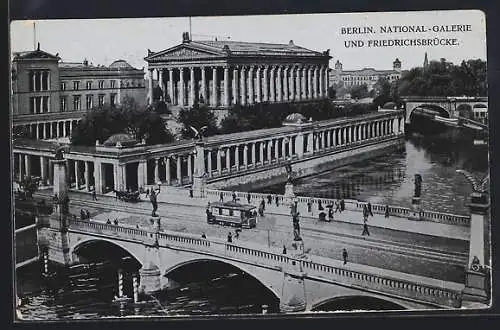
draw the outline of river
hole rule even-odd
[[[132,304],[121,305],[112,303],[113,296],[116,292],[116,282],[117,266],[92,266],[88,269],[78,269],[64,275],[55,287],[47,286],[41,275],[41,264],[34,263],[19,270],[16,277],[18,292],[22,299],[22,305],[18,310],[24,320],[41,320],[136,316],[197,315],[261,313],[262,305],[267,305],[269,313],[279,312],[279,301],[254,279],[238,271],[221,264],[200,265],[179,271],[171,275],[180,286],[157,297],[142,297],[146,302],[136,306]],[[296,179],[295,190],[298,195],[339,198],[350,198],[384,204],[410,206],[413,189],[413,178],[417,173],[422,175],[422,205],[426,209],[459,214],[468,214],[466,203],[471,187],[464,177],[457,173],[455,169],[464,169],[481,178],[488,173],[488,157],[487,148],[474,146],[470,143],[451,143],[447,140],[412,135],[406,140],[404,151],[390,153],[384,156],[360,162],[308,177]],[[285,185],[278,185],[259,190],[261,192],[282,193]],[[125,294],[132,296],[132,279],[128,274],[125,278]],[[369,305],[365,308],[384,308],[379,305]]]

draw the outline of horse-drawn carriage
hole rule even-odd
[[[127,191],[115,191],[116,197],[117,199],[122,200],[128,202],[138,202],[140,199],[140,195],[139,191],[133,191],[135,192]]]

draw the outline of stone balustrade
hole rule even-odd
[[[470,217],[466,216],[423,210],[421,216],[421,220],[453,225],[470,226]],[[316,209],[320,201],[324,208],[328,205],[334,205],[340,201],[338,199],[322,198],[300,196],[296,196],[295,199],[298,203],[303,204],[311,203],[311,207]],[[259,201],[263,199],[267,202],[269,194],[261,193],[234,192],[239,200],[246,202],[249,194],[251,201]],[[232,200],[233,191],[229,191],[212,189],[205,189],[206,198],[220,199],[221,194],[225,200]],[[389,205],[389,215],[407,219],[410,214],[410,209],[405,207]],[[362,212],[363,206],[368,203],[355,200],[344,199],[345,209],[349,210]],[[372,212],[376,214],[385,214],[387,205],[378,204],[371,204]],[[279,206],[287,202],[284,195],[276,194],[271,194],[272,198],[272,203],[275,204],[277,197]],[[288,213],[288,209],[284,211]]]
[[[209,254],[215,257],[248,263],[280,271],[298,264],[305,273],[307,278],[325,281],[335,284],[347,285],[385,294],[392,295],[441,306],[460,307],[461,303],[461,295],[459,291],[445,287],[445,281],[440,285],[435,285],[436,280],[417,277],[419,281],[410,281],[404,273],[391,272],[391,274],[400,274],[402,278],[380,274],[370,273],[355,268],[363,269],[363,265],[350,265],[349,269],[336,265],[337,261],[310,255],[305,259],[284,255],[278,252],[273,252],[271,248],[263,250],[260,246],[246,242],[228,243],[218,239],[208,239],[185,233],[178,233],[170,231],[154,232],[148,230],[125,227],[88,221],[69,220],[69,231],[104,236],[113,239],[131,240],[144,244],[151,244],[151,238],[156,237],[160,247],[164,246],[168,248],[180,249],[191,252]],[[384,270],[377,270],[384,273]]]

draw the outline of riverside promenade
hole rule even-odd
[[[338,260],[342,259],[341,251],[345,247],[349,252],[348,262],[362,265],[433,278],[442,281],[464,283],[464,267],[467,262],[468,244],[468,227],[427,221],[416,221],[394,216],[387,218],[382,214],[375,213],[368,221],[371,236],[361,236],[363,219],[361,212],[349,209],[335,214],[333,222],[318,222],[317,207],[309,215],[306,205],[297,204],[301,213],[301,235],[304,239],[305,249],[308,254]],[[212,194],[204,198],[190,198],[188,189],[163,189],[158,197],[159,204],[157,213],[161,216],[161,229],[198,235],[205,233],[206,237],[225,240],[229,232],[233,232],[234,243],[267,245],[271,249],[281,253],[284,245],[289,252],[292,248],[293,230],[289,207],[283,204],[276,206],[274,202],[266,207],[264,217],[259,217],[257,227],[249,230],[244,230],[235,238],[234,228],[206,224],[205,208],[209,201],[219,200],[218,195]],[[89,193],[69,192],[71,212],[79,217],[79,209],[89,209],[93,221],[102,222],[118,220],[120,226],[143,228],[151,226],[149,218],[151,207],[149,199],[143,194],[139,203],[129,203],[117,200],[112,196],[98,196],[98,201],[93,201]],[[51,190],[41,190],[38,195],[49,199],[52,194]],[[251,202],[257,206],[261,199],[255,198]],[[247,203],[246,199],[241,196],[240,201]]]

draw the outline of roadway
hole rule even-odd
[[[408,232],[403,230],[397,230],[371,226],[368,219],[370,236],[361,236],[363,224],[342,221],[320,222],[311,217],[301,218],[301,235],[304,241],[305,249],[310,254],[341,260],[342,249],[346,248],[349,254],[348,262],[360,264],[438,279],[451,282],[464,283],[464,270],[468,257],[468,241]],[[268,213],[258,219],[257,228],[242,230],[238,239],[234,238],[234,228],[206,224],[204,203],[198,199],[195,205],[180,205],[176,203],[159,202],[157,213],[162,217],[161,225],[164,229],[182,232],[205,233],[207,237],[216,237],[225,239],[230,231],[233,232],[233,242],[237,244],[238,240],[247,241],[267,245],[279,252],[286,246],[289,254],[292,250],[293,227],[290,216]],[[90,193],[70,192],[70,212],[79,216],[81,208],[88,209],[93,219],[104,222],[109,218],[112,222],[116,217],[120,225],[136,227],[150,227],[151,206],[148,200],[135,203],[129,203],[117,200],[110,196],[98,196],[98,201],[92,201]],[[51,190],[41,191],[36,195],[50,199]],[[347,211],[335,216],[338,220]]]

